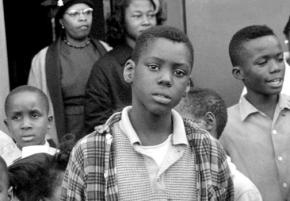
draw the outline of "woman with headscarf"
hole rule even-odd
[[[93,3],[89,0],[58,0],[57,4],[58,8],[55,19],[56,24],[61,26],[61,30],[58,39],[48,47],[46,47],[33,57],[28,83],[41,89],[48,95],[50,102],[51,112],[54,117],[55,129],[51,129],[49,136],[57,144],[59,139],[66,133],[73,133],[77,139],[83,136],[84,108],[84,101],[85,87],[92,67],[95,62],[110,49],[104,42],[94,39],[90,35],[93,17]]]

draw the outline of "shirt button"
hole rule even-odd
[[[285,182],[281,185],[285,188],[287,188],[288,184]]]
[[[276,130],[272,130],[272,134],[275,135],[277,134],[277,131]]]
[[[283,159],[283,157],[282,156],[278,156],[278,161],[282,161]]]

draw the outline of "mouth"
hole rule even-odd
[[[159,103],[164,104],[169,104],[171,101],[172,100],[170,96],[163,94],[153,94],[153,100]]]
[[[21,137],[22,141],[27,142],[29,142],[33,140],[34,139],[34,135],[26,135]]]
[[[281,87],[283,83],[283,79],[281,78],[277,78],[275,79],[274,79],[266,81],[269,86],[274,87]]]
[[[87,25],[83,25],[78,28],[81,30],[86,30],[90,27]]]

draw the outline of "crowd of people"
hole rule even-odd
[[[191,76],[194,71],[194,48],[192,42],[182,30],[163,24],[164,20],[161,0],[118,0],[107,21],[107,41],[96,40],[91,34],[93,4],[92,0],[57,0],[55,19],[59,33],[56,41],[41,50],[33,57],[27,85],[19,86],[9,92],[4,104],[6,118],[3,120],[8,130],[7,134],[0,131],[0,201],[85,201],[108,200],[176,200],[275,201],[290,200],[290,137],[290,96],[289,54],[284,52],[277,35],[266,25],[250,25],[236,31],[229,42],[229,56],[233,67],[232,71],[233,77],[242,82],[245,87],[237,104],[228,108],[220,95],[211,89],[193,87]],[[286,44],[290,45],[290,17],[284,30]]]

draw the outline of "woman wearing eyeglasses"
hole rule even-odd
[[[56,24],[60,26],[61,30],[58,39],[48,47],[46,47],[33,57],[28,84],[38,87],[44,91],[50,99],[51,113],[54,117],[55,129],[51,129],[48,137],[54,140],[57,145],[59,140],[65,133],[73,133],[78,140],[83,134],[83,126],[84,118],[83,114],[84,108],[83,104],[84,102],[85,86],[89,76],[92,67],[96,60],[106,53],[111,48],[103,42],[93,39],[90,35],[93,17],[93,3],[89,0],[57,0],[58,10],[55,19]]]

